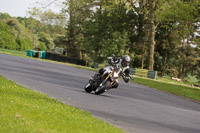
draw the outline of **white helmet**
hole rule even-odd
[[[125,67],[129,66],[130,64],[131,59],[130,56],[126,55],[124,55],[122,59],[122,66]]]

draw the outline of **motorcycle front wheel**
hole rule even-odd
[[[95,94],[97,95],[101,95],[100,94],[105,92],[105,91],[110,85],[110,81],[106,81],[106,83],[104,85],[100,86],[95,90]]]

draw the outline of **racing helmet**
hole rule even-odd
[[[126,67],[130,65],[131,58],[129,57],[131,56],[125,55],[124,55],[122,59],[122,63],[121,61],[123,67]]]

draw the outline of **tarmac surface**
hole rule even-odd
[[[16,83],[33,90],[39,91],[59,100],[69,105],[91,112],[93,116],[97,117],[120,128],[129,133],[200,133],[200,103],[195,102],[186,98],[180,97],[158,90],[133,83],[124,83],[122,79],[118,88],[110,90],[100,96],[87,93],[83,90],[85,85],[94,72],[75,68],[64,65],[26,58],[2,54],[0,54],[0,74],[8,79],[16,82]]]

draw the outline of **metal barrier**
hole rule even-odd
[[[33,57],[37,57],[41,59],[45,59],[46,57],[46,51],[39,51],[31,50],[27,50],[27,56]]]
[[[99,63],[94,62],[94,68],[97,69],[98,69],[99,65]]]
[[[149,78],[156,79],[157,75],[157,71],[149,70],[147,76]]]
[[[154,71],[145,69],[131,68],[130,69],[130,75],[135,75],[141,77],[145,77],[149,78],[156,79],[157,75],[157,71]]]

